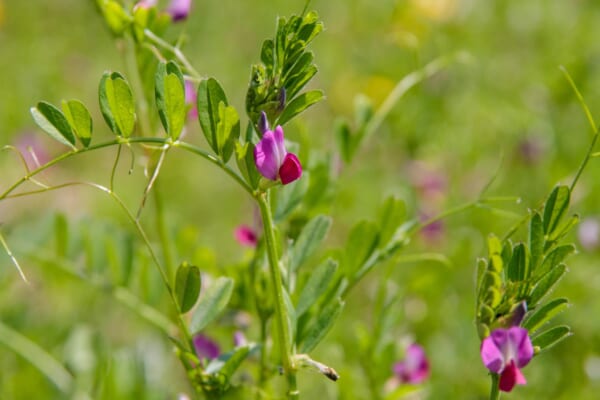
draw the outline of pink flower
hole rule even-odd
[[[235,347],[239,347],[244,346],[248,344],[248,342],[243,332],[239,330],[235,332],[234,331],[233,342],[234,340],[234,345]]]
[[[148,8],[155,7],[157,4],[157,0],[140,0],[135,4],[135,8],[141,7],[142,8]]]
[[[186,80],[185,83],[185,103],[191,107],[188,113],[188,119],[192,119],[198,117],[197,100],[197,93],[196,88],[193,82]]]
[[[193,339],[194,349],[198,358],[201,360],[203,359],[207,359],[211,360],[220,356],[220,350],[218,344],[208,337],[201,334],[197,334]]]
[[[597,219],[591,218],[587,218],[579,224],[578,235],[579,241],[583,248],[589,251],[592,251],[598,248],[600,244],[600,225]]]
[[[533,348],[527,329],[515,326],[508,329],[499,328],[492,331],[490,335],[484,339],[481,345],[481,357],[485,367],[492,372],[500,375],[499,388],[503,391],[510,392],[516,384],[524,385],[527,381],[519,369],[527,365],[533,356]]]
[[[270,180],[275,181],[280,180],[284,185],[292,182],[300,178],[302,174],[302,167],[296,155],[286,151],[284,140],[284,133],[281,126],[277,126],[274,131],[267,130],[260,141],[254,148],[254,157],[256,166],[261,175]]]
[[[241,225],[236,228],[235,233],[235,237],[239,244],[243,246],[256,247],[258,240],[257,234],[253,229],[246,225]]]
[[[395,374],[401,383],[418,384],[427,379],[429,375],[429,364],[424,349],[419,345],[415,343],[410,345],[406,350],[405,359],[396,363],[393,368]]]
[[[171,16],[173,21],[176,22],[186,19],[190,12],[192,0],[172,0],[168,8],[167,7],[167,11]]]

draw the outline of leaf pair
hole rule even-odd
[[[234,107],[228,105],[227,99],[223,89],[215,79],[209,78],[201,82],[199,86],[197,100],[199,119],[200,124],[205,137],[212,150],[226,163],[232,155],[237,141],[240,135],[240,124],[238,114]]]
[[[77,100],[62,101],[62,111],[51,104],[46,102],[39,102],[36,107],[32,107],[30,110],[36,124],[56,140],[65,145],[75,149],[75,137],[79,138],[84,147],[88,147],[91,141],[92,130],[93,126],[91,115],[83,103]]]

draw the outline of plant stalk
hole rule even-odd
[[[284,301],[283,284],[276,247],[276,241],[268,192],[262,192],[255,196],[259,206],[264,228],[265,242],[266,244],[273,289],[275,300],[275,321],[278,338],[279,340],[280,354],[284,372],[288,380],[288,398],[291,400],[299,399],[299,393],[297,388],[296,373],[292,360],[290,345],[292,340],[288,325],[288,318],[286,306]]]

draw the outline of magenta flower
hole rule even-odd
[[[167,7],[167,11],[171,16],[173,21],[176,22],[186,19],[190,12],[191,8],[192,0],[172,0],[168,8]]]
[[[239,244],[243,246],[256,247],[258,241],[258,237],[256,233],[253,229],[246,225],[241,225],[235,229],[235,237]]]
[[[201,334],[197,334],[193,339],[194,348],[197,356],[200,360],[204,359],[208,359],[210,360],[219,357],[220,353],[220,349],[217,343],[208,337]]]
[[[281,180],[284,185],[292,182],[300,178],[302,174],[302,167],[296,155],[286,151],[284,140],[284,133],[281,126],[277,126],[274,131],[267,130],[260,141],[254,148],[254,157],[256,166],[259,172],[266,178],[273,181]]]
[[[185,101],[186,105],[191,106],[191,107],[188,113],[188,119],[192,119],[198,117],[197,100],[197,95],[196,88],[193,82],[186,80],[185,83]]]
[[[512,327],[508,329],[501,328],[496,329],[486,338],[483,341],[481,345],[481,357],[485,366],[492,372],[500,375],[499,388],[503,391],[510,392],[516,384],[524,385],[527,381],[519,369],[528,364],[534,353],[532,344],[526,329],[519,327]]]
[[[404,360],[396,363],[393,368],[395,374],[401,383],[418,384],[427,379],[429,375],[429,363],[424,350],[420,345],[414,343],[407,347]]]

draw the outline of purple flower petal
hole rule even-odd
[[[253,229],[246,225],[241,225],[235,229],[235,237],[239,244],[245,246],[252,247],[256,247],[257,243],[257,235]]]
[[[505,365],[504,355],[501,350],[501,346],[497,343],[503,344],[506,340],[506,330],[502,329],[497,329],[492,332],[492,334],[483,340],[480,351],[482,360],[487,369],[495,373],[499,373],[504,369]]]
[[[171,16],[174,22],[180,21],[186,19],[190,12],[192,0],[172,0],[167,10],[167,11]]]
[[[300,178],[302,174],[302,167],[296,155],[292,153],[287,153],[281,166],[279,170],[279,175],[283,185],[290,183]]]
[[[287,153],[285,146],[284,135],[283,129],[281,126],[277,126],[273,132],[273,136],[275,143],[276,147],[277,157],[280,167]]]
[[[280,165],[280,161],[278,158],[277,147],[275,141],[274,135],[272,131],[267,131],[259,143],[257,143],[254,149],[254,157],[256,166],[261,175],[271,180],[277,180]]]
[[[402,383],[419,384],[429,377],[429,363],[423,348],[417,344],[412,344],[407,349],[405,358],[403,361],[399,362],[394,365],[394,372]]]
[[[512,359],[515,360],[517,367],[521,368],[525,366],[529,363],[533,356],[534,350],[530,339],[528,335],[528,331],[524,328],[518,327],[513,327],[508,330],[511,343],[516,347],[514,347],[515,353]]]
[[[201,334],[197,334],[193,339],[194,348],[199,359],[212,359],[217,358],[220,354],[220,350],[218,344],[209,338]]]

